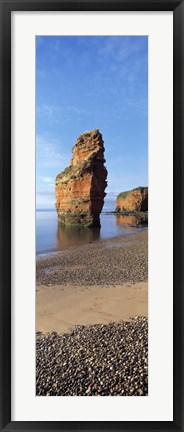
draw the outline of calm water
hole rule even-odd
[[[136,228],[137,218],[133,216],[121,216],[101,214],[101,228],[84,228],[67,226],[57,223],[57,215],[55,211],[36,211],[36,251],[37,255],[57,250],[61,250],[66,247],[79,244],[86,244],[97,240],[110,238],[116,236],[121,236],[137,232],[140,228]]]

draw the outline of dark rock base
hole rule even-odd
[[[58,223],[62,223],[66,225],[70,225],[84,227],[92,228],[95,227],[99,227],[101,226],[100,221],[100,217],[97,215],[93,215],[89,212],[90,213],[85,213],[81,212],[77,214],[73,214],[70,212],[66,212],[68,213],[58,213]]]

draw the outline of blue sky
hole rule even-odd
[[[105,207],[113,209],[116,195],[120,192],[148,184],[148,41],[147,37],[140,36],[36,36],[36,208],[54,208],[55,199],[54,192],[54,184],[56,175],[67,167],[72,156],[71,150],[78,136],[84,131],[98,128],[102,134],[104,140],[106,165],[108,172],[108,183]]]

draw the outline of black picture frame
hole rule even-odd
[[[182,268],[184,253],[184,214],[183,210],[184,202],[183,196],[184,184],[182,169],[184,173],[184,0],[110,0],[92,1],[38,0],[24,0],[20,1],[12,0],[0,0],[0,27],[1,31],[0,50],[0,136],[0,152],[1,174],[0,188],[1,196],[0,224],[1,228],[0,271],[1,278],[0,291],[0,308],[1,313],[0,328],[0,427],[1,431],[40,431],[69,430],[98,431],[102,430],[145,431],[184,431],[184,405],[183,401],[184,387],[184,380],[183,329],[184,323],[183,288],[184,265]],[[174,29],[174,54],[173,58],[174,82],[174,146],[173,151],[174,187],[174,293],[173,311],[174,315],[174,348],[173,352],[174,360],[174,412],[173,421],[129,422],[67,422],[25,421],[11,422],[11,415],[11,11],[72,11],[173,11]]]

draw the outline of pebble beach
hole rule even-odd
[[[147,395],[148,389],[148,379],[147,374],[148,370],[147,359],[147,318],[135,318],[132,322],[112,323],[106,325],[80,326],[75,329],[69,334],[60,335],[53,333],[47,336],[37,333],[37,395],[48,396],[114,396],[118,395],[129,396],[140,396]]]
[[[88,285],[86,286],[120,284],[127,282],[136,283],[148,280],[148,234],[147,229],[136,234],[120,237],[116,237],[102,241],[92,242],[86,245],[78,246],[73,246],[58,253],[49,255],[46,257],[37,260],[37,284],[52,285],[61,284]]]
[[[86,245],[69,247],[58,253],[45,256],[37,259],[37,298],[36,373],[36,394],[44,396],[72,396],[100,396],[146,396],[148,392],[148,311],[147,292],[148,270],[148,231],[145,229],[134,234],[90,243]]]

